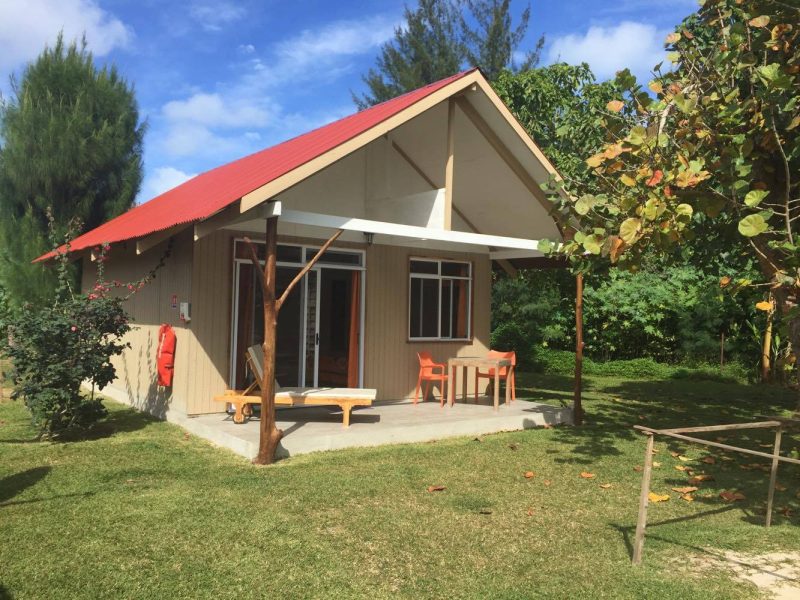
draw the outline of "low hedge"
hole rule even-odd
[[[687,365],[674,365],[657,362],[651,358],[642,358],[606,361],[596,361],[589,357],[584,357],[583,373],[587,375],[636,379],[688,379],[744,382],[753,377],[752,370],[738,363],[730,363],[723,366],[703,364]],[[523,369],[526,365],[533,372],[568,375],[574,374],[575,362],[574,352],[537,347],[531,350],[529,361],[523,361]]]

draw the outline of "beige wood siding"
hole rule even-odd
[[[233,288],[233,244],[234,232],[218,231],[195,243],[192,281],[193,311],[191,326],[193,337],[188,363],[191,374],[188,382],[186,411],[189,415],[223,411],[224,404],[213,401],[213,397],[222,393],[228,386],[230,363],[231,307]]]
[[[399,399],[413,396],[419,369],[416,353],[421,350],[429,350],[437,361],[444,362],[450,357],[483,354],[489,350],[491,273],[489,258],[484,254],[471,254],[390,246],[373,245],[367,251],[364,386],[378,389],[378,399]],[[408,261],[411,256],[419,257],[465,259],[473,262],[474,276],[473,281],[472,342],[408,342]]]
[[[112,361],[117,371],[117,378],[110,386],[109,394],[125,398],[131,405],[161,416],[169,409],[186,410],[189,353],[193,343],[193,337],[187,326],[179,321],[178,310],[171,307],[172,294],[177,295],[178,302],[189,301],[191,294],[192,235],[188,233],[175,237],[171,254],[155,279],[126,301],[126,309],[131,317],[133,328],[125,338],[131,347]],[[141,255],[136,255],[134,243],[120,245],[112,251],[106,264],[106,280],[126,283],[139,280],[156,265],[167,246],[165,242]],[[158,388],[157,383],[156,358],[159,326],[164,322],[172,325],[176,333],[175,378],[171,389]],[[86,292],[96,281],[96,264],[85,258],[84,262],[82,288]],[[123,289],[120,293],[128,293]]]

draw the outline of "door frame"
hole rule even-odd
[[[319,309],[321,278],[321,269],[333,269],[353,271],[361,271],[359,297],[360,301],[359,312],[359,323],[358,382],[359,387],[364,387],[364,365],[366,274],[366,250],[354,248],[344,248],[332,246],[330,250],[361,255],[360,265],[351,265],[331,263],[317,263],[310,271],[316,271],[317,287],[317,306],[315,311],[316,325],[316,332],[319,333]],[[250,259],[237,258],[234,250],[233,254],[230,346],[228,385],[233,389],[235,385],[236,363],[235,350],[237,346],[240,269],[240,264],[253,264]],[[300,380],[306,382],[307,320],[307,293],[308,279],[305,275],[301,281],[303,293],[302,305],[303,327],[300,368]],[[307,250],[317,251],[321,245],[302,243],[285,243],[278,241],[279,246],[301,247],[301,258],[305,258]],[[303,268],[307,262],[295,262],[278,261],[275,267]],[[315,348],[315,365],[314,382],[318,381],[318,353]],[[235,237],[232,243],[244,242],[244,237]],[[265,244],[265,241],[251,240],[255,244]]]

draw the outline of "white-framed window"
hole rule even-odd
[[[472,263],[466,261],[420,258],[411,258],[409,264],[409,340],[468,340],[471,336],[472,284]]]

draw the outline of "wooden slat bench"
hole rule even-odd
[[[337,388],[321,387],[317,388],[303,387],[279,388],[276,381],[275,407],[284,406],[298,407],[305,406],[339,406],[343,413],[343,427],[349,427],[352,407],[366,407],[371,406],[376,397],[376,390],[364,388]],[[246,390],[227,390],[221,395],[214,397],[215,401],[230,403],[235,407],[234,422],[241,425],[252,413],[252,405],[261,405],[261,397],[253,393],[256,387],[260,388],[262,380],[263,350],[260,346],[251,346],[247,352],[247,363],[256,380]]]

